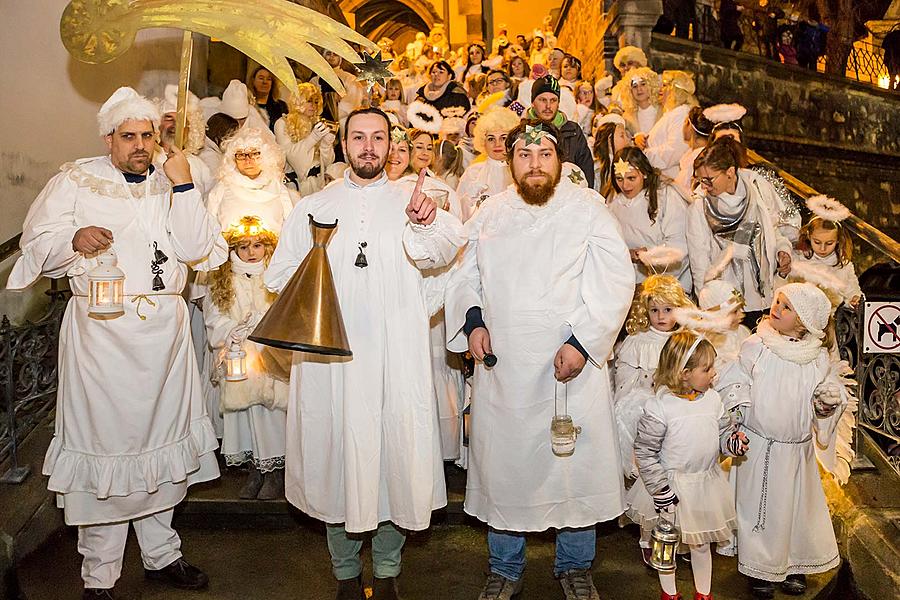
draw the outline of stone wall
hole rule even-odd
[[[749,109],[744,121],[745,135],[749,146],[814,188],[846,203],[857,215],[896,239],[900,239],[896,216],[900,208],[900,95],[845,79],[785,65],[756,56],[654,34],[650,48],[650,63],[655,70],[680,69],[696,72],[699,101],[704,105],[725,102],[739,102]]]

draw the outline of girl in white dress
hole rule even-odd
[[[733,463],[732,472],[736,478],[737,538],[738,570],[749,577],[754,598],[773,598],[775,583],[781,582],[784,592],[800,596],[806,589],[805,574],[829,571],[841,562],[816,460],[816,450],[833,447],[838,423],[851,398],[841,376],[841,364],[830,359],[825,333],[830,324],[832,305],[825,293],[811,283],[790,283],[776,290],[769,317],[760,323],[755,334],[744,342],[735,368],[723,375],[718,385],[727,409],[751,441],[746,457]],[[832,472],[837,466],[823,462],[823,467]]]
[[[221,409],[224,416],[224,432],[221,451],[227,466],[238,466],[250,462],[250,474],[239,496],[243,499],[273,500],[283,496],[284,482],[286,413],[288,393],[287,377],[290,364],[289,354],[246,340],[276,297],[264,287],[263,274],[277,242],[277,235],[266,227],[259,217],[246,216],[223,233],[230,250],[229,261],[209,275],[210,289],[204,300],[204,315],[209,343],[219,356],[219,366],[214,373],[214,382],[220,389]],[[240,381],[226,381],[221,363],[225,353],[236,348],[246,351],[247,379]],[[272,373],[281,373],[277,379]]]
[[[710,387],[715,375],[715,350],[710,342],[697,333],[685,330],[672,335],[663,348],[654,378],[655,397],[648,402],[639,423],[634,449],[641,477],[627,493],[627,515],[642,528],[642,539],[646,539],[662,513],[681,529],[681,544],[689,548],[695,588],[694,600],[711,600],[712,555],[709,543],[729,541],[736,524],[733,492],[719,464],[720,452],[741,457],[747,450],[747,437],[738,431],[725,414],[721,396]],[[677,592],[674,572],[668,574],[660,572],[661,600],[681,600],[682,596]]]
[[[289,111],[274,124],[274,131],[277,144],[285,154],[287,162],[287,177],[294,183],[301,196],[306,196],[322,189],[326,183],[326,171],[335,161],[335,153],[334,149],[336,128],[320,120],[323,107],[323,98],[320,89],[315,85],[308,83],[299,83],[297,94],[291,94],[289,102]]]
[[[633,304],[626,323],[626,329],[629,334],[616,350],[614,407],[624,474],[632,478],[637,476],[633,458],[633,447],[637,425],[647,400],[653,396],[652,381],[662,347],[678,325],[673,315],[676,308],[694,306],[676,279],[667,275],[652,275],[645,280]]]
[[[404,127],[408,127],[407,112],[407,105],[403,100],[403,87],[401,81],[396,78],[391,78],[386,83],[384,99],[381,104],[382,111],[395,113]]]
[[[850,235],[841,221],[851,214],[842,204],[824,196],[815,196],[806,202],[815,215],[800,229],[798,241],[792,257],[791,270],[787,279],[796,280],[807,280],[820,286],[825,282],[820,279],[830,279],[830,284],[826,286],[834,293],[833,304],[838,305],[844,303],[853,308],[857,307],[862,295],[858,279],[851,261],[853,247]]]
[[[660,76],[647,66],[631,70],[615,87],[620,90],[620,102],[624,111],[624,117],[628,125],[629,132],[634,136],[641,134],[647,135],[658,120],[662,113],[659,101],[659,92],[661,84]]]
[[[615,155],[613,187],[616,193],[608,202],[608,207],[620,223],[624,240],[629,249],[634,266],[637,283],[641,282],[649,273],[662,272],[675,276],[689,294],[692,288],[692,281],[687,254],[688,249],[687,232],[687,205],[678,190],[653,167],[644,153],[636,147],[626,147]],[[648,260],[647,249],[653,249],[652,254],[664,260]]]

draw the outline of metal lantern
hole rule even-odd
[[[651,552],[650,563],[653,568],[663,573],[673,573],[676,568],[676,551],[680,543],[681,533],[679,529],[674,523],[668,520],[661,514],[651,533]]]
[[[233,342],[225,356],[225,370],[226,368],[225,380],[231,382],[243,381],[247,379],[246,357],[246,353],[237,342]]]
[[[88,293],[89,304],[88,308],[89,314],[101,316],[115,314],[120,314],[124,312],[123,302],[125,274],[117,265],[117,258],[113,252],[104,252],[98,256],[99,265],[88,273],[89,295]]]

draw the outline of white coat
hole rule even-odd
[[[469,463],[465,511],[499,530],[538,531],[550,528],[583,527],[619,516],[625,508],[606,362],[632,299],[635,279],[618,226],[596,191],[578,187],[563,178],[545,206],[527,205],[512,188],[489,198],[466,226],[469,239],[460,268],[453,275],[447,291],[446,314],[450,350],[464,351],[468,344],[462,328],[468,308],[481,306],[498,364],[491,371],[478,362],[473,385]],[[582,429],[573,455],[562,459],[551,452],[549,427],[553,416],[555,390],[561,402],[568,392],[568,412]],[[591,357],[583,371],[566,387],[555,382],[553,360],[560,346],[573,334]]]
[[[680,263],[670,265],[668,270],[659,269],[655,272],[669,274],[676,278],[688,294],[692,291],[692,284],[688,254],[687,225],[687,215],[688,207],[675,187],[670,185],[660,185],[657,196],[658,205],[656,219],[651,223],[648,212],[649,200],[646,189],[630,199],[621,193],[617,193],[608,204],[610,210],[617,219],[622,229],[623,237],[629,249],[650,248],[657,246],[664,246],[679,250],[685,255]],[[655,271],[642,263],[633,263],[637,282],[641,282]]]
[[[278,145],[285,153],[287,162],[296,174],[298,179],[300,195],[304,196],[321,190],[325,184],[326,169],[333,164],[335,159],[334,144],[334,134],[327,133],[321,138],[315,132],[311,132],[304,138],[295,142],[288,133],[286,120],[283,116],[275,123],[274,128],[275,137]],[[308,172],[315,167],[321,168],[319,174],[314,176],[308,176]]]
[[[217,222],[206,212],[197,189],[171,194],[171,184],[161,170],[154,170],[143,183],[129,185],[107,156],[70,162],[50,181],[32,205],[23,226],[22,253],[12,271],[6,287],[21,290],[43,276],[54,278],[68,277],[72,292],[60,331],[59,378],[55,432],[46,454],[43,470],[69,525],[87,525],[126,521],[172,508],[184,498],[188,485],[217,478],[216,439],[204,406],[199,373],[190,335],[188,311],[181,294],[187,280],[187,264],[204,259],[214,267],[223,262],[228,253]],[[88,272],[99,263],[73,250],[72,241],[78,228],[97,225],[112,230],[119,269],[125,272],[124,314],[115,318],[97,319],[88,315]],[[166,289],[154,293],[149,265],[153,255],[153,241],[168,257],[161,275]]]
[[[242,217],[251,215],[259,217],[266,228],[276,233],[280,232],[283,223],[291,211],[295,202],[299,197],[296,192],[292,193],[279,179],[269,178],[262,174],[255,179],[250,179],[235,171],[226,174],[212,190],[209,194],[207,202],[208,210],[218,221],[223,229],[239,221]]]
[[[485,157],[484,160],[473,162],[465,171],[461,177],[457,189],[463,213],[462,219],[463,223],[469,219],[483,200],[506,189],[512,182],[511,172],[507,162]]]
[[[348,532],[369,532],[386,520],[404,529],[419,530],[428,527],[432,511],[445,505],[446,496],[429,347],[429,318],[439,307],[444,295],[430,296],[421,270],[450,264],[464,240],[458,219],[440,210],[434,223],[427,227],[409,224],[405,211],[413,185],[388,181],[386,177],[361,189],[346,176],[300,202],[287,221],[264,279],[269,289],[280,292],[313,245],[307,215],[322,223],[339,222],[327,251],[353,358],[341,359],[294,353],[287,423],[286,497],[298,509],[327,523],[344,523]],[[366,241],[367,268],[354,265],[361,241]]]

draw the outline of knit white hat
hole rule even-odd
[[[233,118],[238,119],[248,118],[249,108],[248,91],[246,85],[238,80],[231,80],[224,92],[222,96],[222,102],[218,111],[227,114]]]
[[[160,101],[159,106],[160,114],[164,114],[177,111],[178,89],[178,85],[174,84],[168,84],[165,89],[164,96]],[[199,99],[192,92],[187,91],[187,110],[191,111],[200,110]]]
[[[155,104],[137,93],[134,89],[127,87],[119,87],[101,107],[97,115],[98,126],[100,135],[105,136],[114,132],[118,126],[129,120],[150,120],[155,130],[157,129],[160,121],[160,114]]]
[[[737,291],[734,286],[720,279],[715,279],[707,283],[698,293],[698,304],[701,309],[706,310],[720,306],[732,299]]]
[[[824,331],[831,315],[832,305],[826,294],[814,284],[804,282],[786,284],[776,290],[776,298],[778,293],[782,293],[788,300],[809,334],[818,339],[822,339],[825,335]]]

